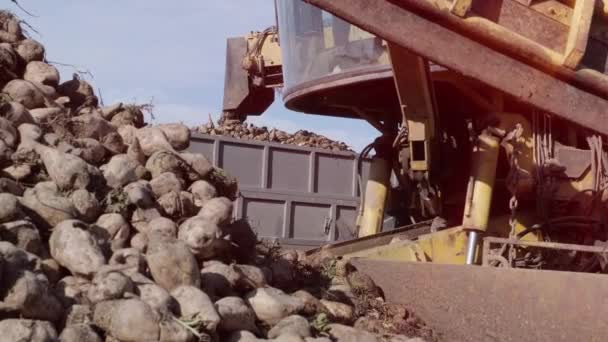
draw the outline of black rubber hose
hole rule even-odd
[[[363,197],[362,180],[362,175],[361,177],[362,169],[361,171],[363,161],[367,156],[371,150],[374,146],[375,142],[373,142],[369,144],[360,152],[359,158],[357,162],[357,181],[359,185],[360,196]]]

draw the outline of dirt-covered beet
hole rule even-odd
[[[403,336],[437,340],[430,329],[408,312],[384,303],[374,281],[331,258],[308,258],[298,251],[286,251],[260,240],[247,221],[233,219],[234,203],[239,194],[237,180],[210,162],[204,155],[185,150],[190,145],[191,131],[181,123],[145,124],[144,117],[149,105],[118,103],[101,107],[94,86],[78,74],[64,81],[53,64],[46,59],[44,45],[27,37],[19,19],[5,10],[0,13],[0,153],[0,341],[68,342],[85,341],[160,341],[183,342],[206,341],[318,341],[381,341],[390,334],[391,341],[408,341]],[[276,142],[283,133],[234,126],[231,131],[250,132]],[[299,133],[300,137],[325,148],[343,148],[314,135]],[[221,133],[219,127],[210,129],[211,134]]]

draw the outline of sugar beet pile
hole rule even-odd
[[[346,151],[353,152],[345,142],[336,141],[310,131],[300,130],[292,134],[274,128],[260,127],[250,123],[243,123],[238,120],[220,120],[216,126],[211,120],[206,124],[195,129],[197,132],[205,134],[226,136],[241,139],[273,142],[277,143],[318,148],[333,151]]]
[[[23,36],[18,20],[7,12],[1,12],[0,57],[3,92],[0,102],[0,298],[0,341],[267,341],[420,341],[409,337],[419,336],[434,341],[433,334],[405,310],[385,304],[372,280],[344,263],[323,255],[307,256],[258,241],[246,222],[231,220],[232,202],[238,192],[235,182],[221,170],[213,167],[202,155],[183,152],[189,145],[190,129],[180,124],[146,126],[140,106],[119,104],[101,108],[90,84],[77,78],[61,83],[56,68],[46,63],[43,45]]]

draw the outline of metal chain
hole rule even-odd
[[[509,201],[509,208],[511,212],[510,214],[509,221],[510,231],[509,238],[512,239],[515,237],[517,221],[516,218],[516,213],[518,206],[518,201],[515,193],[513,193]],[[515,250],[513,245],[509,245],[508,256],[509,265],[513,265],[513,261],[515,257]]]
[[[409,143],[408,136],[409,138],[409,130],[407,125],[402,125],[399,129],[397,135],[394,140],[392,146],[394,148],[405,146]]]
[[[502,143],[512,143],[512,152],[510,158],[510,169],[507,178],[507,187],[511,193],[511,197],[509,201],[509,208],[510,212],[509,223],[510,229],[509,238],[514,239],[516,235],[516,230],[517,222],[516,215],[518,206],[517,191],[517,187],[520,179],[520,175],[518,161],[518,156],[519,150],[517,141],[521,136],[523,132],[523,128],[521,124],[517,124],[515,129],[508,133]],[[513,245],[509,245],[508,256],[509,265],[512,265],[515,257],[515,250]]]
[[[518,205],[517,194],[517,189],[520,179],[520,175],[518,161],[518,156],[519,150],[517,144],[517,140],[521,135],[521,125],[518,124],[518,127],[508,134],[503,143],[512,143],[512,152],[510,158],[510,168],[507,177],[507,187],[511,194],[512,195],[509,201],[509,208],[511,212],[511,215],[509,219],[509,224],[511,228],[510,237],[511,238],[515,235],[516,221],[515,216]]]
[[[518,202],[517,198],[515,194],[513,194],[509,201],[509,208],[511,212],[510,215],[509,221],[509,225],[511,229],[510,232],[509,237],[512,238],[515,236],[517,222],[516,217],[516,213],[518,206]]]

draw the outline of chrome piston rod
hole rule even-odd
[[[467,251],[466,258],[466,264],[469,265],[473,265],[475,262],[475,258],[476,254],[479,235],[479,233],[475,231],[470,231],[468,235]]]
[[[466,259],[466,264],[471,265],[476,263],[477,249],[479,236],[487,230],[491,207],[492,197],[496,174],[500,142],[498,138],[485,131],[478,136],[477,143],[473,151],[473,159],[470,182],[467,192],[463,222],[463,228],[468,230],[468,239]]]

